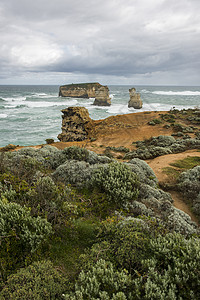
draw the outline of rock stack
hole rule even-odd
[[[59,91],[59,96],[63,97],[67,97],[84,98],[95,98],[95,91],[102,86],[101,84],[97,83],[80,83],[78,84],[71,84],[60,86]]]
[[[109,90],[107,86],[102,86],[98,88],[95,92],[95,100],[93,104],[93,105],[102,106],[110,106],[111,104],[111,98],[109,96]]]
[[[136,89],[135,88],[131,88],[130,90],[129,88],[130,99],[128,103],[128,107],[132,107],[136,109],[138,109],[142,108],[143,103],[142,102],[141,97],[140,99],[140,94],[138,93],[136,93]]]
[[[88,138],[92,131],[93,125],[93,121],[89,116],[88,110],[84,107],[70,107],[62,110],[63,115],[62,116],[62,133],[58,135],[58,139],[63,142],[80,141],[82,141]]]

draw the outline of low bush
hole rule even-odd
[[[0,293],[0,298],[3,300],[36,300],[63,299],[62,293],[67,290],[67,281],[63,275],[58,268],[54,267],[50,261],[43,261],[39,262],[36,262],[26,268],[22,268],[14,274],[9,276],[5,285],[3,289]]]
[[[103,165],[97,168],[94,172],[91,179],[91,183],[90,183],[92,187],[97,187],[101,192],[105,192],[108,197],[108,199],[111,203],[115,203],[118,207],[122,207],[127,208],[133,201],[137,199],[139,191],[138,190],[139,186],[139,182],[136,175],[132,172],[129,166],[122,163],[113,162],[107,165]]]
[[[35,218],[30,215],[30,210],[15,203],[8,203],[4,201],[0,200],[0,223],[1,241],[0,248],[1,260],[0,269],[1,273],[1,277],[5,279],[8,273],[17,267],[19,263],[22,263],[25,259],[27,255],[36,251],[52,232],[51,224],[46,221],[46,220],[39,217]]]
[[[188,199],[192,206],[194,211],[197,215],[200,215],[200,209],[199,211],[200,205],[200,166],[199,166],[194,167],[194,168],[182,173],[179,178],[178,181],[178,187],[181,192],[186,198],[187,199]]]
[[[75,286],[75,290],[69,294],[65,294],[64,299],[69,300],[97,299],[101,299],[112,300],[110,299],[121,300],[132,299],[131,284],[131,277],[126,270],[118,271],[114,268],[111,262],[100,259],[100,260],[86,271],[81,271]]]

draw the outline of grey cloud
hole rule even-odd
[[[199,14],[200,5],[199,1],[193,0],[176,1],[172,0],[129,0],[125,1],[119,0],[89,0],[84,2],[80,0],[71,1],[67,0],[36,0],[32,1],[22,0],[1,0],[0,5],[1,29],[0,64],[3,68],[1,78],[5,75],[7,69],[10,77],[13,69],[13,74],[27,72],[77,72],[85,74],[95,74],[112,76],[134,76],[138,74],[144,75],[148,73],[165,72],[175,72],[188,69],[191,73],[198,74],[199,68],[200,29]]]

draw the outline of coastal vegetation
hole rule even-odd
[[[73,146],[61,150],[49,145],[39,149],[29,147],[11,152],[2,152],[0,156],[0,275],[0,299],[103,299],[200,299],[200,238],[198,228],[188,215],[173,206],[171,195],[159,188],[157,179],[153,171],[146,162],[136,157],[126,162],[121,162],[85,149]],[[185,195],[193,200],[193,207],[198,215],[200,211],[199,186],[200,169],[198,157],[179,177],[177,186]],[[174,143],[175,137],[161,137],[140,142],[141,147],[171,147]],[[123,152],[124,148],[118,149]]]

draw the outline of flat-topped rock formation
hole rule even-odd
[[[62,116],[62,133],[58,135],[58,139],[63,142],[80,141],[82,141],[86,139],[91,135],[93,124],[93,120],[89,117],[89,113],[87,109],[83,107],[70,107],[62,110],[63,115]]]
[[[102,86],[96,90],[95,93],[95,100],[93,104],[93,105],[102,106],[110,106],[111,104],[111,98],[109,96],[109,90],[107,86]]]
[[[64,97],[68,97],[85,98],[95,98],[95,91],[101,87],[102,87],[102,85],[98,83],[81,83],[77,84],[72,84],[60,86],[59,91],[59,96]]]
[[[104,86],[98,83],[80,83],[78,84],[72,84],[61,86],[60,85],[59,92],[59,96],[64,97],[86,98],[95,98],[94,105],[103,106],[110,106],[111,104],[111,99],[109,96],[109,90],[107,86]]]
[[[130,90],[129,88],[130,99],[128,103],[128,107],[132,107],[136,109],[138,109],[142,108],[143,103],[142,102],[141,97],[140,99],[140,94],[138,93],[136,93],[136,89],[135,88],[131,88]]]

